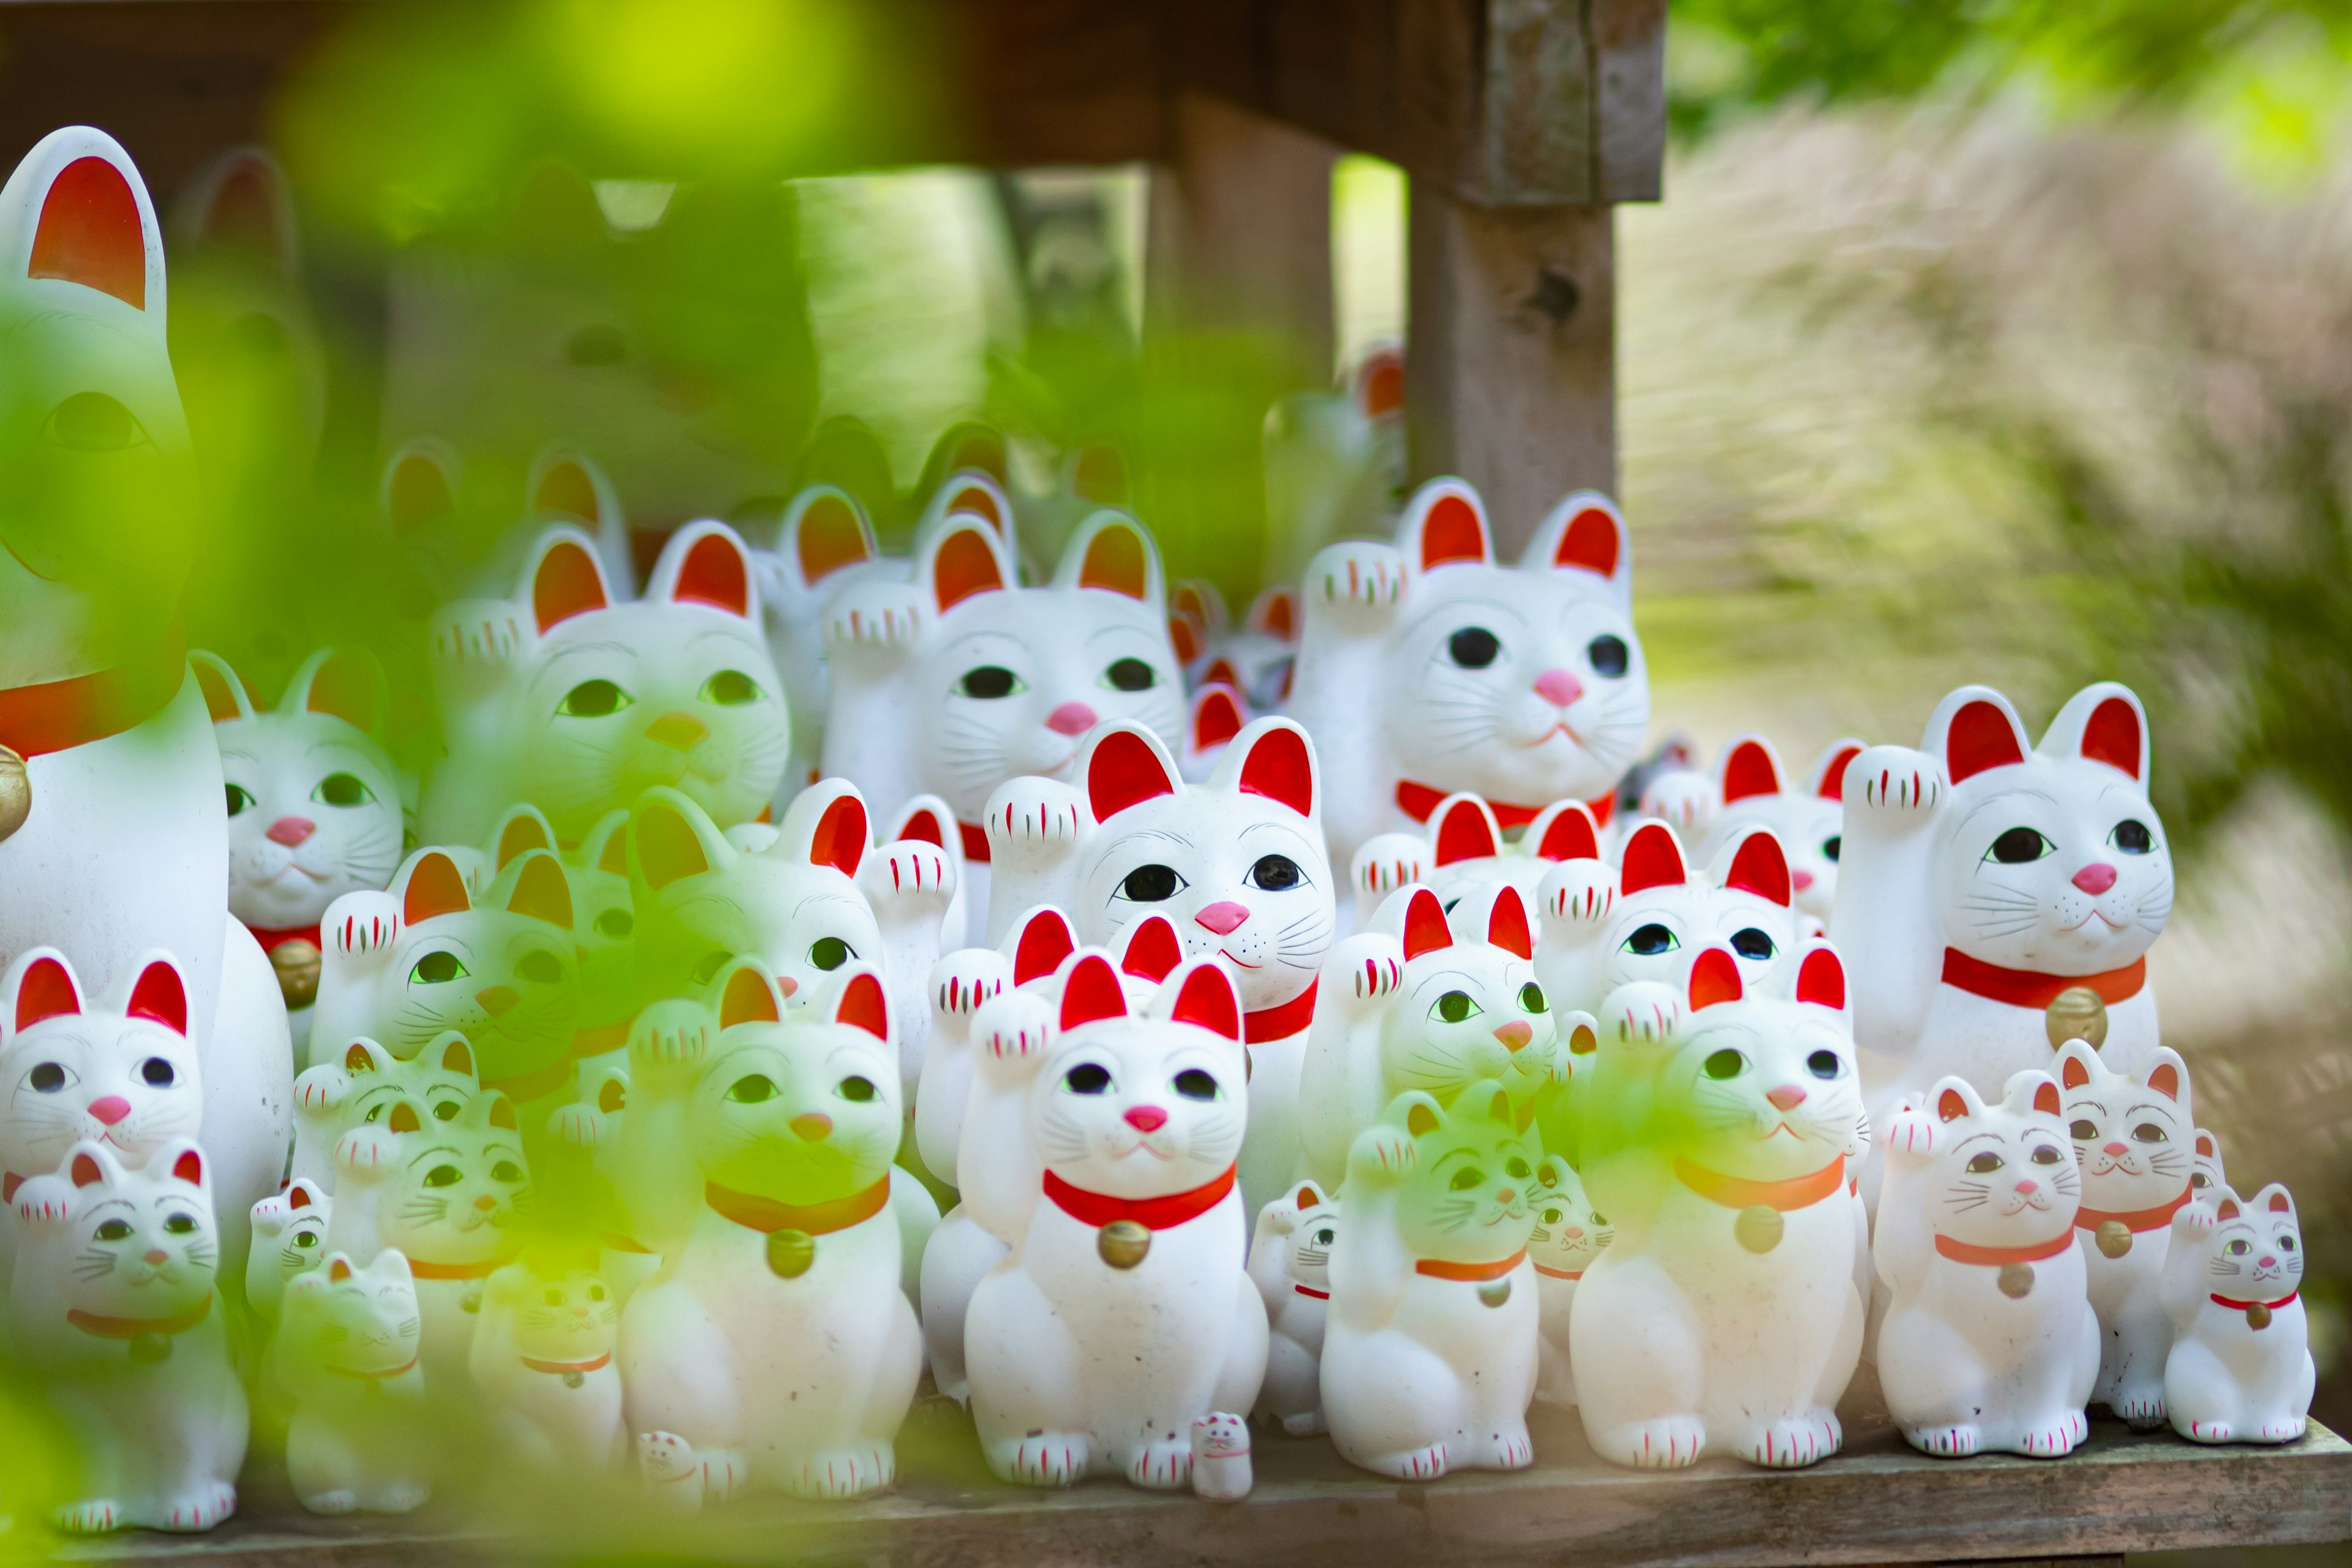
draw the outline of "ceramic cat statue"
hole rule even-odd
[[[598,1272],[593,1257],[583,1260],[533,1258],[506,1266],[489,1277],[470,1353],[473,1384],[491,1415],[504,1455],[535,1469],[562,1476],[593,1478],[616,1469],[627,1449],[622,1378],[614,1359],[622,1311],[619,1295]]]
[[[389,699],[380,665],[364,650],[321,649],[304,661],[274,710],[257,711],[243,683],[225,662],[201,651],[189,657],[213,717],[226,779],[229,828],[229,906],[270,957],[299,1047],[305,1042],[320,968],[320,923],[329,904],[345,892],[384,888],[403,857],[402,781],[377,735]]]
[[[1424,483],[1406,505],[1393,544],[1356,541],[1327,547],[1306,572],[1304,627],[1288,710],[1313,735],[1331,794],[1324,812],[1333,858],[1349,860],[1367,838],[1423,822],[1444,797],[1463,790],[1483,795],[1507,829],[1520,827],[1556,799],[1584,799],[1606,826],[1619,779],[1633,761],[1650,717],[1647,674],[1630,614],[1632,556],[1626,529],[1612,502],[1591,491],[1570,495],[1542,521],[1516,569],[1496,564],[1483,506],[1475,491],[1457,479]]]
[[[1195,690],[1212,684],[1231,688],[1253,711],[1260,713],[1280,712],[1289,695],[1302,617],[1297,588],[1279,584],[1261,591],[1239,622],[1229,622],[1222,597],[1211,583],[1181,583],[1172,598],[1177,616],[1190,626],[1198,651],[1184,660],[1187,680]],[[1186,616],[1188,598],[1200,608]]]
[[[1066,962],[1054,1000],[1009,992],[992,1005],[1041,1003],[1014,1028],[1009,1016],[975,1041],[978,1069],[959,1173],[965,1206],[1012,1250],[972,1294],[963,1336],[973,1415],[989,1468],[1004,1481],[1061,1487],[1101,1472],[1157,1490],[1192,1485],[1192,1423],[1216,1411],[1247,1410],[1255,1403],[1267,1359],[1266,1311],[1244,1270],[1244,1207],[1235,1181],[1249,1100],[1239,994],[1220,960],[1196,957],[1177,967],[1141,1010],[1132,1010],[1108,956],[1084,949]]]
[[[292,1179],[314,1184],[320,1192],[331,1194],[335,1182],[335,1149],[344,1134],[358,1126],[381,1123],[394,1103],[404,1100],[436,1121],[454,1121],[479,1089],[473,1049],[462,1034],[452,1029],[440,1034],[405,1062],[367,1037],[356,1037],[301,1074],[296,1081],[296,1137],[289,1171]]]
[[[1846,768],[1865,747],[1853,738],[1834,742],[1817,757],[1804,778],[1792,788],[1776,751],[1766,737],[1751,735],[1736,739],[1719,760],[1713,780],[1718,806],[1696,837],[1698,859],[1710,862],[1725,845],[1758,826],[1772,830],[1789,858],[1794,905],[1801,918],[1812,923],[1808,935],[1824,932],[1832,909],[1843,847],[1843,783]]]
[[[1259,1210],[1248,1269],[1265,1304],[1270,1331],[1267,1370],[1255,1415],[1296,1437],[1327,1431],[1321,1404],[1319,1368],[1330,1292],[1329,1262],[1340,1224],[1339,1204],[1311,1182],[1301,1181],[1291,1193]]]
[[[1595,1258],[1613,1238],[1614,1227],[1591,1204],[1576,1172],[1557,1155],[1549,1155],[1537,1165],[1536,1221],[1528,1244],[1540,1302],[1538,1375],[1535,1398],[1554,1406],[1572,1407],[1577,1402],[1570,1349],[1570,1325],[1577,1286]]]
[[[1183,741],[1175,756],[1179,774],[1188,784],[1203,784],[1213,777],[1231,743],[1249,721],[1249,711],[1240,695],[1229,685],[1219,683],[1197,687],[1187,700]]]
[[[1401,347],[1386,342],[1370,348],[1339,388],[1290,395],[1276,403],[1266,417],[1263,440],[1267,530],[1265,579],[1279,583],[1297,582],[1322,547],[1353,537],[1384,536],[1392,532],[1398,507],[1405,494],[1404,361]]]
[[[286,1287],[294,1278],[317,1267],[327,1257],[323,1245],[331,1208],[331,1195],[324,1186],[306,1178],[295,1178],[284,1192],[258,1201],[251,1210],[253,1243],[246,1268],[246,1303],[265,1323],[277,1321]]]
[[[1853,1259],[1857,1233],[1846,1173],[1861,1110],[1844,973],[1835,949],[1817,944],[1802,955],[1791,998],[1747,992],[1730,948],[1702,948],[1682,986],[1641,981],[1620,988],[1606,1003],[1592,1084],[1580,1108],[1584,1146],[1580,1173],[1589,1193],[1616,1224],[1616,1236],[1580,1280],[1571,1312],[1570,1348],[1582,1423],[1597,1454],[1632,1468],[1681,1468],[1713,1451],[1773,1468],[1807,1466],[1838,1451],[1843,1435],[1834,1409],[1857,1363],[1864,1322]]]
[[[2147,794],[2151,764],[2147,724],[2139,700],[2124,686],[2101,682],[2074,695],[2032,749],[2008,699],[1984,687],[1964,687],[1945,697],[1929,719],[1921,748],[1869,747],[1847,766],[1838,897],[1830,932],[1847,950],[1856,981],[1855,1021],[1874,1114],[1897,1093],[1916,1094],[1943,1075],[1965,1076],[1982,1096],[1997,1097],[2015,1071],[2048,1068],[2052,1047],[2080,1032],[2075,990],[2094,993],[2105,1009],[2104,1060],[2119,1071],[2145,1071],[2160,1042],[2155,1000],[2145,982],[2145,956],[2169,917],[2174,877],[2163,826]]]
[[[287,1470],[298,1500],[310,1513],[408,1513],[428,1500],[434,1440],[427,1419],[425,1374],[419,1357],[423,1314],[407,1258],[396,1249],[385,1249],[362,1267],[338,1251],[286,1284],[280,1329],[269,1350],[273,1377],[295,1400],[286,1440]]]
[[[541,532],[510,599],[457,600],[436,612],[431,637],[434,685],[450,752],[427,778],[419,809],[419,836],[430,844],[481,843],[502,809],[519,800],[540,806],[563,843],[574,843],[608,812],[656,785],[677,787],[723,827],[754,819],[768,804],[782,776],[790,743],[788,705],[760,627],[760,605],[746,545],[726,524],[704,521],[679,529],[666,544],[640,599],[625,600],[610,585],[588,535],[567,524]]]
[[[1400,888],[1412,882],[1424,883],[1449,903],[1475,886],[1493,882],[1511,883],[1530,909],[1536,908],[1543,880],[1562,860],[1593,861],[1578,882],[1591,896],[1605,900],[1614,889],[1614,868],[1601,864],[1601,833],[1589,807],[1578,801],[1557,801],[1538,813],[1514,841],[1507,839],[1492,807],[1476,795],[1465,792],[1448,796],[1431,811],[1425,831],[1379,834],[1359,847],[1350,867],[1359,930],[1368,930],[1380,905]]]
[[[1252,1489],[1254,1479],[1248,1424],[1243,1416],[1227,1413],[1213,1413],[1192,1422],[1192,1484],[1196,1494],[1212,1501],[1240,1501]]]
[[[643,1451],[651,1434],[677,1440],[655,1451],[693,1469],[702,1499],[718,1503],[752,1488],[824,1499],[856,1498],[889,1485],[895,1474],[895,1436],[914,1395],[923,1356],[916,1313],[902,1291],[901,1208],[926,1200],[918,1184],[891,1175],[903,1125],[885,985],[870,964],[845,965],[806,1005],[788,1010],[772,980],[750,963],[726,972],[717,1021],[686,1110],[686,1139],[704,1181],[704,1208],[673,1262],[629,1299],[618,1343],[628,1426]]]
[[[1320,1372],[1322,1405],[1335,1447],[1351,1463],[1399,1480],[1431,1480],[1458,1469],[1524,1469],[1533,1459],[1525,1417],[1538,1379],[1538,1293],[1528,1254],[1540,1146],[1499,1084],[1488,1079],[1464,1089],[1449,1109],[1418,1089],[1401,1094],[1350,1146],[1347,1170],[1348,1219],[1330,1260],[1330,1296]]]
[[[2084,1262],[2073,1239],[2082,1180],[2069,1144],[2058,1084],[2046,1073],[2027,1071],[2013,1077],[2000,1100],[1987,1103],[1963,1078],[1948,1077],[1930,1087],[1922,1104],[1899,1106],[1884,1133],[1888,1170],[1876,1216],[1876,1272],[1893,1293],[1878,1333],[1876,1362],[1889,1412],[1910,1446],[1938,1458],[2007,1451],[2043,1458],[2063,1458],[2088,1436],[2085,1411],[2099,1365],[2100,1328],[2087,1299]]]
[[[824,622],[832,690],[822,763],[824,774],[852,780],[877,811],[889,813],[918,794],[944,798],[961,824],[973,911],[987,909],[990,840],[981,823],[990,795],[1009,779],[1034,774],[1070,780],[1081,740],[1102,720],[1132,720],[1169,743],[1179,740],[1185,697],[1168,629],[1160,555],[1141,524],[1118,512],[1092,516],[1072,537],[1049,584],[1022,587],[1008,542],[982,518],[958,516],[917,541],[911,582],[862,581],[828,597]]]
[[[2303,1436],[2315,1384],[2305,1310],[2298,1297],[2305,1259],[2294,1201],[2284,1187],[2273,1183],[2246,1200],[2226,1188],[2182,1208],[2173,1218],[2164,1285],[2166,1306],[2176,1331],[2163,1377],[2168,1417],[2179,1435],[2201,1443],[2285,1443]]]
[[[136,1527],[179,1531],[207,1531],[236,1512],[238,1477],[248,1438],[247,1400],[230,1357],[228,1313],[215,1296],[220,1251],[206,1158],[192,1142],[163,1142],[142,1163],[123,1163],[106,1145],[74,1143],[54,1173],[31,1177],[17,1187],[14,1204],[20,1237],[7,1306],[13,1350],[36,1377],[69,1436],[79,1462],[79,1495],[54,1515],[57,1528],[79,1534]]]
[[[2054,1065],[2083,1184],[2076,1237],[2102,1335],[2100,1371],[2092,1397],[2139,1430],[2154,1430],[2167,1419],[2162,1390],[2173,1325],[2164,1302],[2165,1261],[2174,1215],[2193,1198],[2194,1134],[2189,1078],[2184,1061],[2168,1048],[2158,1047],[2137,1072],[2116,1071],[2084,1041],[2073,1040],[2061,1048]]]
[[[512,583],[515,570],[550,523],[569,522],[591,536],[606,581],[625,595],[633,594],[635,576],[629,526],[613,480],[594,459],[570,443],[550,443],[534,458],[524,479],[520,513],[501,510],[488,516],[472,506],[459,507],[467,467],[458,448],[436,436],[419,436],[404,442],[386,461],[378,484],[377,518],[422,602],[422,610],[467,598],[497,597]],[[503,478],[512,470],[494,462],[483,468]]]
[[[580,973],[578,1004],[572,1054],[583,1063],[607,1057],[616,1065],[643,998],[638,986],[634,898],[627,873],[628,809],[617,808],[598,820],[574,847],[563,852],[543,812],[521,803],[501,814],[482,864],[467,877],[469,894],[485,892],[510,863],[534,849],[559,853],[572,906],[574,941]]]
[[[1070,910],[1080,942],[1118,947],[1131,922],[1158,911],[1174,922],[1188,955],[1218,957],[1238,979],[1251,1082],[1249,1131],[1240,1174],[1249,1212],[1278,1194],[1298,1172],[1299,1078],[1322,965],[1335,930],[1335,887],[1319,823],[1323,784],[1312,745],[1299,725],[1272,717],[1246,726],[1229,744],[1215,773],[1202,785],[1187,785],[1157,738],[1142,724],[1113,722],[1096,729],[1080,747],[1071,784],[1034,776],[1009,781],[989,797],[987,821],[993,877],[988,930],[1000,933],[1014,910],[1048,902]]]
[[[122,975],[147,952],[173,953],[186,983],[187,1035],[204,1068],[205,1131],[227,1263],[242,1263],[250,1203],[276,1189],[282,1173],[293,1065],[283,1004],[267,957],[226,907],[226,791],[205,705],[173,629],[194,541],[186,501],[198,484],[167,343],[165,260],[153,207],[130,157],[104,132],[73,126],[41,139],[0,188],[0,334],[8,338],[8,413],[0,416],[0,439],[11,453],[10,500],[0,510],[0,963],[43,945],[58,948],[85,977]],[[132,516],[157,519],[153,527],[123,527]]]

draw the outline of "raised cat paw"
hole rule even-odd
[[[1922,1452],[1939,1458],[1964,1458],[1973,1456],[1980,1450],[1982,1440],[1980,1429],[1974,1425],[1960,1424],[1948,1426],[1906,1428],[1903,1434],[1906,1442]]]
[[[1334,981],[1333,998],[1366,1006],[1383,1002],[1401,987],[1403,955],[1402,946],[1394,938],[1380,932],[1366,932],[1348,938],[1335,945],[1324,961],[1323,973]]]
[[[348,1131],[336,1144],[333,1156],[338,1170],[364,1179],[372,1177],[393,1163],[398,1150],[397,1136],[381,1124],[363,1124]]]
[[[1384,1123],[1365,1130],[1357,1136],[1349,1150],[1348,1163],[1349,1179],[1360,1179],[1375,1184],[1393,1184],[1402,1181],[1417,1162],[1416,1147],[1407,1130]]]
[[[550,1138],[574,1148],[593,1149],[604,1139],[611,1121],[610,1116],[593,1105],[572,1102],[559,1107],[548,1117],[547,1129]]]
[[[1537,901],[1548,939],[1580,945],[1594,938],[1612,913],[1618,889],[1616,875],[1602,860],[1571,859],[1559,862],[1545,874],[1538,887]]]
[[[1043,1057],[1050,1040],[1054,1017],[1052,1006],[1041,997],[1019,991],[1008,991],[986,1002],[974,1015],[971,1025],[973,1047],[996,1062],[1033,1064]]]
[[[851,584],[829,596],[824,614],[823,637],[828,651],[898,652],[909,648],[919,637],[922,621],[922,595],[912,584],[870,581]]]
[[[2204,1238],[2217,1225],[2217,1210],[2210,1204],[2201,1200],[2188,1204],[2175,1213],[2172,1220],[2173,1246],[2202,1246]]]
[[[649,1004],[639,1014],[631,1027],[627,1047],[633,1075],[650,1079],[655,1084],[677,1087],[692,1079],[707,1057],[712,1021],[709,1011],[697,1002],[682,998],[667,998]]]
[[[940,1018],[955,1020],[959,1035],[983,1003],[1001,994],[1011,984],[1012,972],[1010,963],[992,948],[966,948],[948,952],[934,964],[928,980],[934,1010]]]
[[[523,621],[508,602],[497,600],[460,600],[446,605],[436,616],[431,633],[431,652],[437,660],[462,666],[496,666],[509,664],[527,643]]]
[[[1836,1453],[1842,1446],[1842,1427],[1833,1415],[1798,1415],[1762,1425],[1755,1433],[1742,1457],[1752,1463],[1768,1468],[1803,1468]]]
[[[1921,1108],[1906,1102],[1900,1107],[1889,1122],[1885,1134],[1885,1145],[1890,1153],[1899,1153],[1924,1159],[1931,1154],[1936,1142],[1936,1120]]]
[[[1624,1045],[1657,1045],[1677,1037],[1682,1031],[1684,997],[1676,987],[1653,982],[1633,982],[1618,987],[1607,999],[1602,1022],[1613,1030],[1616,1038]]]
[[[805,1460],[783,1489],[793,1495],[827,1500],[842,1500],[866,1495],[887,1487],[895,1477],[895,1455],[891,1447],[877,1447],[826,1451]]]
[[[942,911],[955,893],[954,868],[943,847],[917,838],[888,843],[867,855],[858,875],[858,883],[879,916],[894,910],[908,913]]]
[[[1150,1444],[1139,1450],[1128,1466],[1127,1478],[1132,1485],[1150,1489],[1176,1490],[1190,1488],[1193,1458],[1189,1434],[1182,1440]]]
[[[1886,745],[1867,748],[1853,759],[1844,776],[1848,786],[1861,785],[1860,805],[1870,815],[1885,818],[1922,817],[1939,805],[1945,788],[1941,765],[1924,753],[1906,747]]]
[[[1420,834],[1387,833],[1373,836],[1358,848],[1350,864],[1350,880],[1358,898],[1370,907],[1402,887],[1425,879],[1428,843]]]
[[[1090,1438],[1084,1433],[1042,1433],[1019,1438],[1003,1439],[987,1444],[987,1460],[992,1472],[1007,1482],[1041,1487],[1067,1487],[1085,1478],[1090,1461]]]
[[[1310,611],[1321,611],[1359,630],[1372,630],[1391,615],[1402,597],[1405,577],[1404,558],[1396,546],[1373,541],[1348,541],[1325,547],[1310,561],[1305,584]]]
[[[1697,1416],[1679,1415],[1631,1424],[1605,1436],[1594,1447],[1605,1456],[1631,1468],[1677,1468],[1695,1464],[1706,1447],[1705,1424]]]
[[[1704,773],[1685,769],[1670,769],[1653,779],[1639,800],[1640,816],[1665,821],[1688,841],[1704,829],[1719,807],[1719,795],[1712,779]]]
[[[326,954],[340,958],[364,957],[387,951],[400,933],[402,920],[400,904],[388,894],[377,891],[361,891],[343,895],[328,910],[321,929]]]
[[[983,819],[992,861],[1008,860],[1033,865],[1057,858],[1076,844],[1087,809],[1082,795],[1069,785],[1042,776],[1029,775],[1008,780],[992,793],[986,803]]]
[[[352,1089],[352,1079],[342,1068],[331,1063],[325,1063],[307,1069],[297,1077],[294,1085],[298,1113],[320,1114],[335,1110]]]

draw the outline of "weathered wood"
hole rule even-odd
[[[1595,161],[1593,201],[1608,203],[1654,201],[1661,197],[1667,121],[1664,75],[1666,0],[1591,0],[1588,18],[1598,90],[1593,102]]]
[[[1571,489],[1590,487],[1615,493],[1612,218],[1608,207],[1483,208],[1429,191],[1416,181],[1410,205],[1409,344],[1406,363],[1410,463],[1414,479],[1455,473],[1480,489],[1501,548],[1515,554],[1551,506]]]

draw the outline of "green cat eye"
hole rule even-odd
[[[1555,1207],[1544,1209],[1541,1215],[1541,1222],[1548,1226],[1561,1224],[1564,1217],[1563,1211]]]
[[[1431,1016],[1448,1024],[1458,1024],[1483,1011],[1467,993],[1456,990],[1442,994],[1433,1008]]]
[[[559,714],[571,717],[601,717],[612,715],[633,704],[633,699],[614,682],[599,679],[583,682],[572,689],[562,700],[557,710]]]
[[[226,787],[226,814],[233,817],[256,805],[256,797],[247,791],[234,784],[227,784]]]
[[[462,1173],[455,1165],[442,1164],[429,1169],[424,1179],[424,1184],[429,1188],[438,1188],[457,1185],[462,1179]]]
[[[1505,1169],[1507,1174],[1516,1179],[1523,1180],[1530,1174],[1531,1169],[1527,1161],[1522,1158],[1514,1156],[1507,1161]]]
[[[2134,1141],[2146,1143],[2160,1143],[2168,1142],[2168,1137],[2162,1128],[2152,1122],[2143,1122],[2134,1128],[2132,1133]]]
[[[311,797],[314,801],[341,807],[352,807],[372,803],[377,798],[364,782],[355,775],[346,772],[339,772],[326,776],[314,790]]]
[[[309,1249],[315,1248],[320,1241],[318,1232],[306,1230],[296,1234],[293,1239],[293,1245],[299,1248]]]
[[[120,1219],[110,1219],[98,1226],[95,1235],[99,1240],[116,1241],[127,1238],[131,1234],[131,1227],[127,1222]]]
[[[511,1161],[499,1161],[492,1166],[491,1176],[499,1182],[509,1184],[519,1184],[525,1179],[525,1173],[520,1165]]]
[[[757,700],[762,694],[761,689],[748,675],[735,669],[726,669],[714,674],[704,685],[699,694],[702,700],[716,705],[729,706],[742,705]]]
[[[1737,1050],[1727,1048],[1715,1051],[1704,1060],[1702,1070],[1708,1079],[1719,1080],[1727,1079],[1738,1076],[1747,1066],[1746,1058]]]
[[[855,1103],[866,1103],[874,1100],[877,1093],[875,1085],[868,1079],[861,1076],[853,1076],[843,1079],[836,1090],[843,1100]]]
[[[633,914],[630,910],[614,908],[603,910],[594,918],[593,928],[600,936],[614,941],[625,940],[632,934],[634,927]]]
[[[2231,1257],[2244,1257],[2252,1251],[2251,1244],[2243,1238],[2235,1238],[2227,1243],[2223,1248],[2225,1254]],[[103,1236],[104,1227],[100,1227]]]
[[[1677,950],[1681,945],[1677,937],[1668,927],[1657,922],[1649,922],[1636,929],[1621,946],[1621,951],[1638,956],[1656,956]]]
[[[1451,1188],[1455,1191],[1467,1191],[1483,1185],[1486,1179],[1484,1172],[1473,1166],[1465,1166],[1454,1174],[1450,1183]]]
[[[2002,1168],[2004,1163],[1997,1153],[1986,1151],[1972,1156],[1964,1167],[1970,1174],[1988,1174]]]
[[[777,1091],[772,1080],[761,1074],[750,1074],[735,1081],[728,1090],[727,1097],[730,1100],[740,1103],[760,1103],[772,1098]]]
[[[1317,1231],[1314,1239],[1318,1245],[1328,1247],[1336,1240],[1336,1234],[1332,1229],[1324,1228]]]
[[[854,951],[842,938],[828,936],[818,940],[810,949],[810,960],[820,970],[830,971],[837,968],[856,956]]]
[[[437,984],[466,977],[470,973],[453,952],[444,950],[436,950],[421,956],[413,966],[409,977],[410,983]]]
[[[2042,1144],[2033,1147],[2030,1158],[2033,1163],[2048,1165],[2062,1163],[2066,1156],[2054,1145]]]
[[[1523,1011],[1532,1014],[1542,1014],[1548,1010],[1548,1004],[1539,984],[1530,982],[1522,986],[1519,993],[1519,1004]]]

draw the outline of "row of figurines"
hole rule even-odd
[[[1929,1454],[2063,1456],[2087,1436],[2086,1403],[2208,1443],[2297,1438],[2312,1392],[2295,1208],[2282,1186],[2239,1198],[2192,1121],[2187,1068],[2168,1050],[2143,1074],[2116,1072],[2081,1039],[1986,1097],[1958,1075],[1865,1113],[1843,963],[1827,942],[1808,942],[1789,986],[1747,985],[1730,946],[1706,942],[1680,984],[1638,980],[1578,1015],[1551,1068],[1408,1088],[1363,1035],[1312,1038],[1307,1105],[1375,1104],[1347,1137],[1338,1183],[1297,1177],[1252,1215],[1238,1171],[1256,1109],[1247,1018],[1225,962],[1181,956],[1172,922],[1147,916],[1118,950],[1069,944],[1066,920],[1043,911],[1009,941],[1011,969],[944,1005],[933,1043],[970,1058],[949,1215],[896,1158],[906,1126],[888,991],[871,964],[850,963],[795,1005],[756,958],[724,967],[700,997],[648,1007],[591,1106],[560,1110],[539,1142],[453,1032],[405,1064],[368,1040],[302,1075],[307,1152],[325,1163],[257,1205],[244,1295],[277,1328],[261,1387],[289,1405],[288,1469],[307,1508],[403,1511],[425,1500],[437,1451],[426,1394],[470,1393],[509,1457],[561,1471],[607,1470],[631,1451],[655,1496],[688,1507],[754,1488],[848,1499],[890,1484],[896,1436],[924,1372],[971,1410],[988,1464],[1005,1481],[1051,1487],[1101,1474],[1232,1499],[1248,1488],[1246,1410],[1398,1480],[1531,1464],[1530,1401],[1573,1405],[1597,1453],[1627,1467],[1683,1467],[1711,1452],[1787,1468],[1838,1451],[1837,1405],[1869,1337],[1889,1409],[1909,1443]],[[208,1155],[179,1137],[132,1161],[107,1142],[77,1141],[53,1171],[15,1183],[10,1341],[79,1440],[82,1492],[59,1516],[71,1528],[207,1529],[232,1511],[247,1435],[247,1395],[233,1366]],[[1407,889],[1322,976],[1340,1016],[1419,1011],[1421,982],[1503,947],[1525,964],[1527,920],[1515,889],[1486,883],[1446,909],[1428,888]],[[534,1142],[586,1151],[625,1226],[586,1256],[524,1255]],[[175,1031],[173,973],[159,960],[124,998],[123,1026]],[[8,974],[15,1004],[70,994],[71,974],[46,953]],[[1055,956],[1023,979],[1024,949]],[[1883,1174],[1873,1221],[1860,1187]]]

